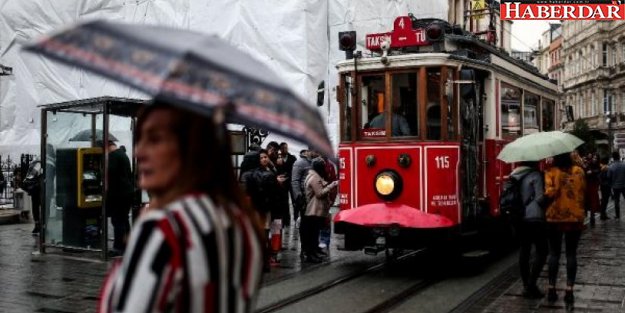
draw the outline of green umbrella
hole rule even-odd
[[[525,161],[537,161],[560,154],[571,152],[585,142],[573,135],[559,131],[551,131],[549,132],[540,132],[521,137],[508,144],[502,149],[497,158],[507,163],[511,163]]]

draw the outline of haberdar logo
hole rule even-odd
[[[506,0],[502,0],[500,7],[501,20],[621,20],[625,18],[625,0],[542,0],[532,1]]]

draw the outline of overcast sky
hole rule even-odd
[[[557,21],[541,21],[519,20],[514,20],[512,26],[512,38],[511,45],[513,50],[528,51],[531,49],[536,49],[538,46],[538,42],[543,32],[548,29],[550,23],[557,23]]]

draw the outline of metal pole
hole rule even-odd
[[[108,181],[108,153],[106,152],[106,148],[108,144],[109,138],[109,130],[108,101],[104,102],[103,111],[103,158],[104,162],[103,167],[103,177],[102,200],[102,220],[101,224],[102,230],[102,259],[107,261],[108,257],[108,222],[106,208],[107,201]]]
[[[50,209],[46,204],[47,203],[46,198],[48,196],[46,193],[46,189],[47,184],[53,184],[55,179],[48,180],[47,175],[48,175],[46,167],[47,155],[47,151],[46,147],[47,143],[47,111],[42,108],[41,115],[41,155],[40,157],[43,170],[43,182],[41,190],[41,205],[39,221],[40,221],[39,248],[40,253],[45,253],[45,237],[47,226],[47,220],[44,220],[46,216],[50,215],[45,213]]]

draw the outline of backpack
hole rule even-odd
[[[500,196],[500,208],[502,215],[503,215],[514,221],[522,220],[525,214],[525,204],[522,199],[521,190],[522,181],[528,175],[526,174],[520,177],[511,176],[505,181],[503,186],[503,190]]]

